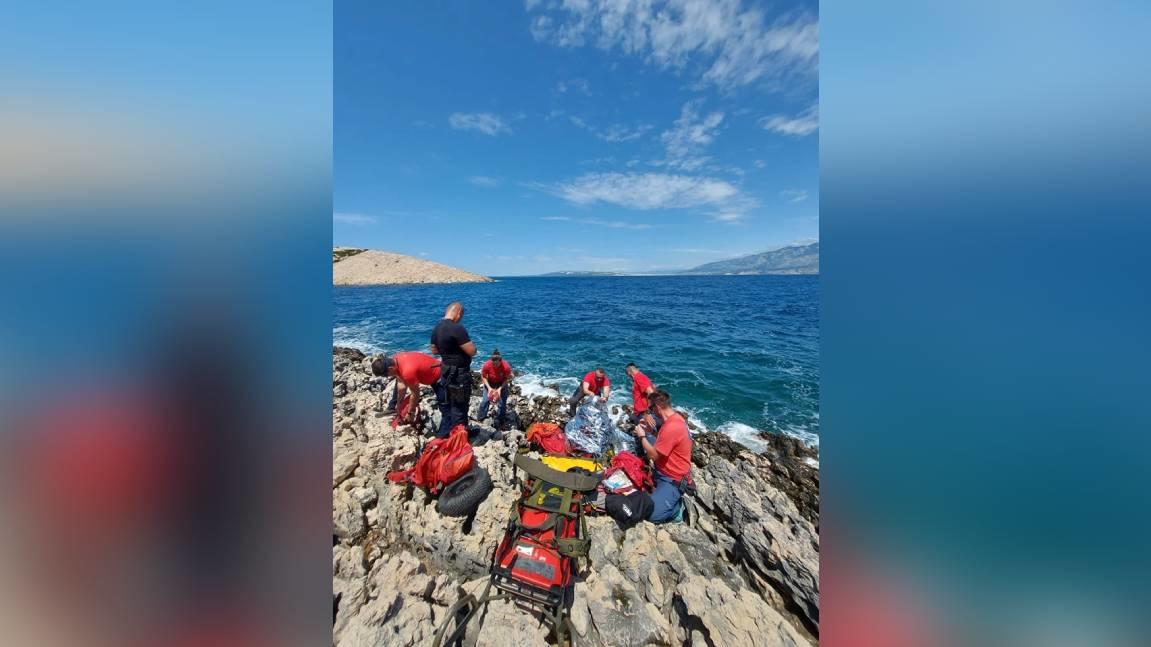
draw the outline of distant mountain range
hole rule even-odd
[[[680,273],[687,274],[819,274],[819,242],[806,245],[785,247],[771,251],[701,265]]]
[[[819,273],[819,242],[805,245],[789,246],[769,251],[701,265],[690,269],[677,271],[659,271],[647,272],[642,274],[675,275],[814,275]],[[551,272],[541,276],[560,277],[621,276],[641,274],[634,272],[574,271]]]

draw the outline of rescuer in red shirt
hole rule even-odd
[[[688,489],[691,464],[691,454],[693,443],[684,418],[671,407],[671,399],[666,391],[658,390],[650,396],[651,406],[663,421],[657,437],[651,434],[652,428],[645,423],[637,425],[634,432],[644,452],[654,465],[653,479],[655,488],[651,495],[654,508],[648,520],[654,523],[662,523],[672,520],[678,514],[683,492]]]
[[[490,359],[484,363],[481,369],[481,379],[483,383],[483,396],[478,413],[479,421],[485,420],[488,414],[490,404],[494,400],[499,400],[499,405],[495,420],[495,425],[498,429],[505,419],[506,406],[512,379],[512,368],[508,362],[503,359],[499,350],[494,349]]]
[[[605,368],[597,367],[596,369],[587,373],[584,377],[580,385],[569,400],[569,416],[574,416],[578,405],[586,396],[600,397],[601,402],[606,402],[610,394],[611,388],[611,382],[606,373]]]
[[[401,352],[389,357],[380,357],[372,361],[372,373],[377,376],[395,377],[397,381],[388,410],[395,410],[396,404],[410,393],[415,397],[409,410],[409,415],[413,415],[418,405],[420,385],[433,385],[439,380],[441,373],[441,362],[437,358],[418,352]]]

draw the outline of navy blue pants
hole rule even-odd
[[[498,412],[496,418],[497,423],[503,421],[506,414],[506,405],[510,390],[505,382],[500,396]],[[478,413],[478,417],[481,421],[485,419],[488,413],[490,404],[488,386],[483,386],[483,395],[481,404]]]
[[[653,504],[653,510],[648,520],[653,523],[663,523],[673,520],[678,510],[682,496],[677,481],[655,469],[653,476],[655,488],[651,496]]]

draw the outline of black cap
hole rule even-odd
[[[371,364],[372,373],[377,376],[386,376],[389,370],[395,366],[395,362],[394,358],[384,356],[374,359]]]

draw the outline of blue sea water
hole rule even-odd
[[[819,340],[818,277],[806,276],[644,276],[636,277],[505,277],[494,283],[417,286],[334,287],[333,344],[358,348],[366,352],[426,351],[430,332],[451,300],[461,300],[467,309],[463,320],[478,348],[477,362],[497,347],[516,371],[524,373],[516,382],[534,392],[555,384],[568,396],[588,369],[603,365],[613,383],[612,403],[630,403],[630,384],[623,367],[633,361],[659,386],[671,393],[675,406],[686,409],[695,421],[758,449],[760,432],[791,434],[818,446],[819,420]]]

